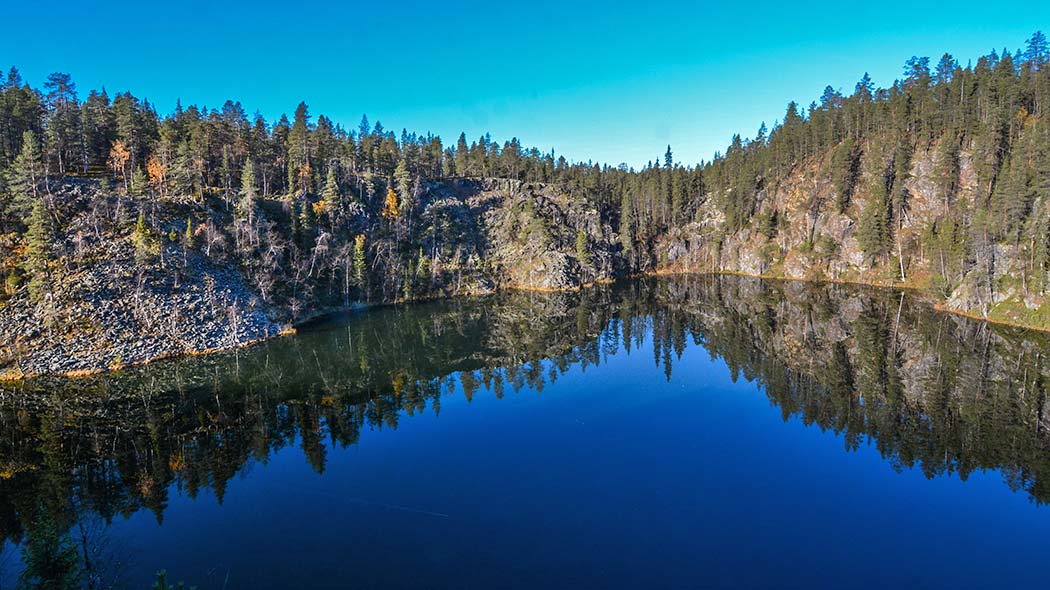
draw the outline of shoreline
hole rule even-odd
[[[907,283],[836,279],[812,279],[724,270],[664,269],[651,270],[614,279],[598,279],[574,287],[555,289],[514,284],[491,292],[510,291],[521,291],[542,293],[577,292],[602,284],[610,284],[626,279],[644,277],[666,277],[691,275],[704,276],[737,276],[770,281],[799,282],[813,285],[834,284],[913,293],[926,300],[935,312],[949,314],[992,325],[1050,335],[1050,328],[983,316],[975,313],[948,308],[945,301],[939,299],[920,287]],[[168,354],[116,367],[103,367],[65,372],[23,374],[16,370],[0,373],[0,384],[10,385],[43,377],[75,379],[117,372],[130,367],[139,367],[160,361],[217,354],[251,347],[262,343],[296,334],[301,327],[335,314],[359,311],[366,312],[383,307],[478,295],[476,293],[435,298],[377,303],[355,303],[349,306],[325,307],[316,309],[272,335],[205,350]]]

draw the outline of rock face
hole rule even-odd
[[[545,186],[508,181],[484,181],[476,185],[477,191],[467,200],[480,222],[484,243],[481,254],[493,267],[492,278],[500,287],[554,290],[573,289],[594,281],[613,279],[616,272],[618,247],[613,230],[595,209],[584,209],[564,195]],[[582,231],[587,243],[581,253],[577,248],[577,240]]]
[[[197,247],[186,251],[162,232],[178,232],[184,227],[187,205],[173,202],[159,204],[157,248],[148,261],[136,260],[135,238],[129,221],[108,233],[91,229],[94,210],[85,204],[67,208],[78,212],[63,225],[63,252],[78,251],[53,266],[54,290],[41,301],[31,303],[25,289],[0,305],[0,378],[99,371],[176,355],[194,354],[235,347],[276,336],[299,319],[332,306],[330,293],[308,293],[289,301],[275,302],[232,256],[215,255],[210,244],[229,244],[237,237],[197,228]],[[427,297],[486,293],[509,288],[565,290],[617,276],[619,243],[607,220],[549,186],[495,179],[451,179],[427,184],[420,196],[419,234],[432,238],[446,255],[435,272]],[[79,182],[60,190],[64,202],[90,201],[91,187]],[[404,299],[403,292],[383,290],[372,295],[379,302]]]
[[[908,197],[906,215],[894,230],[889,255],[877,260],[865,254],[858,241],[859,218],[875,199],[873,191],[886,164],[865,151],[860,164],[861,174],[845,208],[840,210],[839,199],[829,173],[831,156],[800,162],[786,180],[766,187],[759,193],[750,225],[737,232],[727,231],[725,219],[717,203],[732,196],[706,194],[692,222],[658,237],[656,251],[657,269],[667,272],[680,271],[724,272],[779,278],[825,281],[829,280],[917,288],[932,292],[949,310],[1025,325],[1045,325],[1043,317],[1050,314],[1041,295],[1029,290],[1021,278],[1029,258],[1016,246],[986,243],[974,246],[983,249],[979,261],[967,270],[944,268],[944,258],[924,243],[924,233],[955,210],[972,211],[985,191],[979,190],[973,154],[963,149],[959,156],[959,180],[957,189],[946,204],[935,182],[939,148],[935,143],[915,152],[905,186]],[[774,230],[761,233],[757,219],[776,219]]]
[[[56,283],[56,288],[36,306],[22,296],[0,309],[0,353],[9,376],[87,372],[145,362],[159,358],[198,353],[237,346],[277,335],[281,330],[278,310],[264,304],[234,269],[216,264],[195,252],[181,276],[163,275],[155,269],[136,265],[133,246],[126,240],[109,242],[93,253],[94,263],[84,265]],[[172,247],[168,248],[167,256],[182,256]]]

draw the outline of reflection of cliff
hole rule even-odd
[[[1001,469],[1009,485],[1041,501],[1050,500],[1050,450],[1043,413],[1046,395],[1045,339],[930,312],[928,307],[894,293],[724,277],[677,277],[560,294],[519,293],[379,310],[239,353],[162,363],[62,386],[62,382],[36,383],[0,402],[0,534],[12,540],[23,537],[25,519],[41,501],[56,515],[75,503],[108,517],[149,507],[161,519],[171,483],[192,495],[208,487],[222,499],[227,481],[247,465],[284,446],[299,445],[315,470],[324,470],[326,448],[355,444],[363,426],[396,427],[401,415],[440,410],[442,397],[457,381],[468,398],[483,387],[497,395],[526,386],[539,389],[576,364],[599,364],[609,356],[651,340],[655,361],[669,376],[683,349],[700,344],[725,361],[735,375],[758,380],[783,413],[843,434],[850,449],[869,439],[894,465],[919,467],[930,476],[957,473],[963,478],[978,468]]]
[[[606,287],[578,293],[543,294],[515,292],[479,299],[462,299],[378,310],[312,330],[245,351],[158,363],[85,379],[25,382],[18,391],[0,391],[0,538],[22,538],[25,519],[44,501],[52,515],[67,511],[71,499],[108,517],[149,507],[161,519],[171,483],[193,496],[202,488],[211,488],[221,500],[228,481],[252,460],[260,460],[281,447],[298,444],[315,470],[324,470],[326,447],[355,444],[363,426],[396,428],[400,415],[440,410],[441,395],[448,392],[456,374],[468,397],[483,385],[498,394],[524,387],[542,388],[545,381],[579,363],[598,363],[595,344],[606,322],[612,289]]]
[[[1025,490],[1038,502],[1050,501],[1050,439],[1045,416],[1048,371],[1044,359],[1050,347],[1042,335],[1002,329],[948,315],[931,313],[928,307],[898,293],[796,283],[766,283],[745,278],[666,284],[668,300],[691,302],[680,307],[702,327],[704,346],[727,362],[732,371],[762,382],[767,395],[787,416],[800,416],[805,422],[843,434],[850,449],[870,440],[893,465],[921,468],[928,476],[957,474],[964,479],[976,469],[999,469],[1012,489]]]

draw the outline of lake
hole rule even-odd
[[[736,277],[682,276],[603,285],[577,293],[512,292],[488,297],[389,307],[328,318],[303,328],[298,335],[231,353],[170,361],[71,382],[35,381],[5,391],[0,406],[0,588],[12,588],[35,537],[63,534],[90,562],[92,579],[148,589],[162,568],[172,580],[209,588],[364,588],[1029,587],[1045,583],[1045,539],[1050,538],[1049,340],[1045,336],[938,313],[913,294],[842,286],[771,282]]]

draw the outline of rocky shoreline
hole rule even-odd
[[[0,343],[0,380],[10,381],[46,375],[86,375],[172,357],[203,354],[245,346],[289,332],[292,328],[278,310],[260,301],[235,270],[216,265],[199,256],[189,262],[180,276],[163,276],[135,267],[133,248],[125,241],[109,242],[95,263],[83,266],[57,285],[43,301],[33,305],[24,297],[7,302],[0,310],[0,332],[6,336]],[[167,255],[180,255],[172,249]]]

